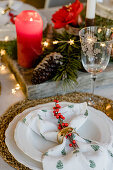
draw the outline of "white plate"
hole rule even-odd
[[[14,138],[14,133],[17,123],[31,111],[42,108],[43,105],[37,105],[39,106],[32,107],[23,111],[23,112],[15,117],[10,123],[5,133],[5,142],[8,148],[9,152],[13,155],[16,160],[27,167],[28,167],[33,170],[42,170],[42,164],[39,162],[32,159],[19,149],[16,144]],[[48,106],[48,104],[46,104],[44,105],[44,109],[46,109],[46,105]]]
[[[5,136],[6,136],[5,141],[6,144],[10,153],[13,155],[16,160],[27,167],[31,168],[29,169],[38,170],[42,170],[42,164],[32,159],[23,153],[17,146],[14,140],[14,131],[18,121],[24,116],[29,113],[27,111],[27,109],[24,113],[20,114],[14,118],[12,122],[9,125],[6,131]]]
[[[45,140],[35,133],[25,124],[21,121],[19,121],[15,129],[15,131],[14,138],[18,147],[27,155],[33,159],[37,161],[41,161],[42,154],[46,152],[49,148],[55,146],[55,143],[51,142]],[[78,131],[79,135],[83,137],[90,140],[96,141],[100,143],[106,144],[110,143],[111,139],[110,136],[111,136],[109,127],[106,119],[103,119],[103,113],[90,107],[88,107],[88,111],[89,115],[88,119],[85,123]],[[59,105],[64,106],[71,104],[67,102],[65,104],[65,102]],[[50,110],[54,105],[53,103],[49,103]],[[30,124],[34,123],[34,119],[32,119]],[[44,104],[41,108],[42,109],[40,110],[45,109]],[[90,131],[89,129],[90,126]],[[47,105],[48,107],[48,104]]]

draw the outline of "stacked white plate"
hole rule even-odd
[[[17,161],[30,168],[31,169],[42,170],[41,158],[43,153],[44,153],[51,147],[56,145],[56,143],[48,141],[45,142],[45,139],[44,139],[30,129],[23,121],[25,116],[30,113],[34,113],[35,115],[37,109],[44,110],[49,109],[47,108],[52,109],[54,105],[54,103],[49,103],[47,104],[39,105],[35,107],[30,108],[22,112],[21,114],[17,115],[9,125],[6,131],[5,136],[6,134],[6,139],[5,141],[10,153],[14,156]],[[97,141],[101,143],[108,143],[111,139],[111,133],[110,129],[112,125],[113,128],[113,123],[111,119],[107,117],[104,113],[91,107],[88,107],[88,119],[83,126],[79,129],[78,133],[83,137],[90,140]],[[69,102],[60,102],[61,108],[70,104]],[[34,123],[35,119],[31,119],[31,124]],[[112,134],[113,136],[113,131]]]

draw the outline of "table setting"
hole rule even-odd
[[[0,169],[11,169],[54,170],[62,169],[63,170],[73,170],[77,169],[82,170],[113,170],[113,82],[112,78],[113,70],[112,46],[113,42],[113,31],[112,26],[113,22],[109,15],[104,15],[104,11],[102,7],[106,4],[106,8],[110,8],[111,0],[108,2],[104,1],[88,0],[86,5],[78,0],[74,2],[61,7],[46,9],[38,9],[20,1],[8,0],[10,1],[0,1],[0,33],[0,79],[1,83],[0,106]],[[111,15],[112,8],[109,13]]]

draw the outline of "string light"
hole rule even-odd
[[[56,40],[52,42],[54,43],[52,44],[58,44],[58,41]]]
[[[93,42],[93,39],[89,37],[87,40],[88,42],[89,43]]]
[[[101,43],[100,46],[105,47],[106,46],[105,43]]]
[[[17,83],[15,89],[18,90],[20,89],[20,85],[18,84]]]
[[[0,51],[1,56],[5,55],[6,53],[6,51],[2,49]]]
[[[15,77],[12,73],[10,76],[10,79],[14,80],[15,78]]]
[[[68,41],[59,41],[55,40],[51,43],[54,45],[60,43],[67,43],[71,45],[73,45],[75,41],[71,39]],[[43,45],[44,47],[48,47],[49,46],[49,42],[45,41],[44,40]]]
[[[12,94],[15,94],[16,93],[16,89],[12,89]]]
[[[16,92],[20,89],[20,85],[18,84],[16,84],[15,88],[12,89],[12,94],[16,94]]]
[[[7,42],[9,40],[9,36],[6,36],[4,40]]]
[[[6,67],[7,66],[1,65],[0,68],[1,71],[5,71]]]
[[[98,30],[98,32],[99,34],[102,30],[100,27]]]
[[[72,45],[74,44],[74,40],[70,39],[69,44]]]
[[[74,40],[70,39],[69,41],[56,41],[58,40],[53,41],[53,44],[64,43],[65,42],[71,44],[69,45],[73,45],[74,44]]]
[[[46,41],[43,42],[44,47],[48,47],[49,43]]]

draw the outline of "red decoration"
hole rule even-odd
[[[70,142],[69,146],[72,147],[73,146]]]
[[[54,28],[57,29],[64,27],[68,24],[70,24],[70,23],[74,26],[78,24],[78,20],[80,17],[80,15],[79,15],[83,9],[83,4],[79,2],[81,1],[77,0],[75,2],[70,5],[66,6],[64,6],[60,9],[54,14],[53,13],[52,20],[53,24],[54,22]]]
[[[10,10],[9,14],[10,18],[10,22],[12,22],[12,24],[15,24],[15,17],[18,15],[14,15]]]
[[[22,11],[15,19],[15,23],[17,35],[17,40],[18,58],[18,62],[22,67],[29,68],[33,67],[33,65],[35,62],[36,58],[40,57],[39,56],[42,52],[42,43],[41,45],[42,40],[43,26],[43,22],[41,17],[36,11],[30,10],[24,10],[26,11]]]
[[[59,112],[59,108],[61,108],[61,107],[58,103],[59,101],[58,100],[54,100],[55,104],[55,107],[53,107],[54,111],[53,110],[54,116],[57,117],[55,118],[59,120],[58,121],[59,125],[58,123],[58,129],[61,130],[64,128],[69,126],[69,124],[68,123],[64,123],[63,120],[66,118],[60,113]],[[71,143],[70,142],[69,146],[74,148],[75,150],[77,146],[78,147],[78,145],[77,145],[75,140],[73,140],[73,137],[71,132],[69,135],[68,133],[66,137],[65,135],[66,139],[68,138],[69,139]]]

